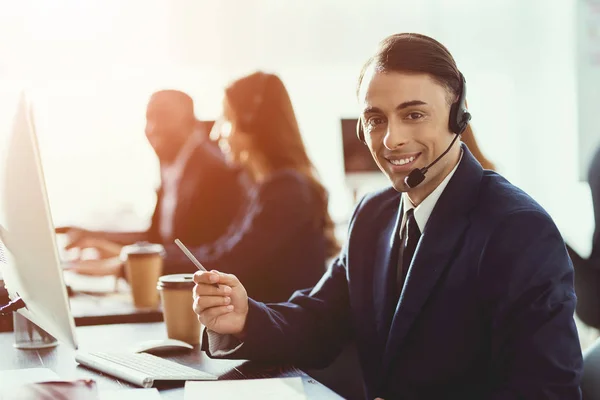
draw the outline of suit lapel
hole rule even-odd
[[[389,370],[389,365],[416,319],[425,306],[428,299],[437,284],[443,281],[439,279],[455,257],[464,233],[469,225],[468,215],[476,198],[482,175],[482,168],[463,144],[463,157],[459,166],[435,206],[420,239],[408,272],[405,285],[395,311],[388,337],[384,359],[384,371]]]

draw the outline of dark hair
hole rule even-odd
[[[372,65],[379,71],[411,72],[428,74],[433,79],[448,90],[449,95],[449,103],[453,103],[459,94],[461,82],[460,73],[452,56],[445,46],[434,39],[427,36],[415,33],[402,33],[389,36],[381,41],[375,54],[367,61],[363,67],[358,80],[357,95],[360,88],[366,69]]]
[[[278,76],[261,72],[257,72],[236,80],[226,89],[225,94],[233,113],[233,124],[239,127],[250,136],[253,146],[253,150],[261,154],[265,159],[271,172],[284,169],[292,169],[304,175],[311,183],[316,193],[321,206],[322,213],[315,218],[315,222],[323,231],[327,241],[328,256],[336,256],[340,249],[335,236],[335,227],[328,211],[328,193],[319,180],[315,169],[306,151],[291,101],[288,93],[282,81]],[[249,151],[249,161],[252,162],[251,158],[255,153]]]

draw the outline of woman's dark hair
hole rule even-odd
[[[319,180],[315,169],[307,154],[289,95],[282,81],[278,76],[261,72],[257,72],[234,81],[225,91],[225,95],[233,113],[233,125],[250,135],[252,141],[253,151],[260,153],[268,164],[269,173],[284,169],[292,169],[305,176],[312,184],[320,202],[322,212],[315,220],[315,224],[322,228],[327,241],[328,255],[333,257],[339,253],[340,248],[335,236],[334,225],[328,211],[328,193]],[[249,152],[249,162],[252,162],[253,152]]]

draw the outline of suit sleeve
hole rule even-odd
[[[580,399],[579,385],[582,368],[582,359],[577,330],[573,318],[576,302],[573,284],[573,269],[560,234],[549,216],[536,211],[522,211],[506,217],[495,230],[487,242],[481,260],[479,274],[481,295],[492,331],[490,347],[492,361],[490,378],[490,386],[494,390],[486,399],[540,398],[555,399]]]
[[[249,311],[245,329],[246,335],[243,343],[232,351],[224,352],[222,356],[211,353],[207,332],[204,331],[203,348],[211,357],[218,358],[244,359],[272,363],[293,363],[301,367],[323,367],[332,362],[352,334],[349,307],[348,288],[343,257],[339,257],[331,265],[317,285],[311,290],[297,291],[287,303],[267,304],[249,300]]]
[[[329,365],[339,353],[345,344],[354,334],[351,317],[347,272],[348,241],[339,256],[333,261],[324,275],[314,288],[296,292],[287,303],[267,304],[249,300],[249,310],[245,330],[246,335],[243,343],[221,337],[222,347],[211,345],[210,338],[215,339],[215,333],[208,334],[205,329],[201,348],[214,358],[246,359],[271,363],[292,363],[303,368],[319,368]],[[350,232],[361,206],[362,200],[356,208],[350,223]],[[220,350],[215,354],[211,353],[211,348]]]
[[[281,245],[287,242],[297,232],[298,228],[313,221],[316,213],[321,212],[316,209],[315,197],[309,184],[302,178],[286,173],[262,185],[257,197],[249,207],[243,220],[226,234],[214,242],[206,245],[190,249],[199,260],[209,269],[216,269],[237,275],[243,281],[244,273],[248,271],[255,273],[265,259],[269,257],[272,252],[279,251]],[[167,256],[165,263],[172,269],[177,269],[178,264],[189,269],[189,260],[174,245],[166,246]]]

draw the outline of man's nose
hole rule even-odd
[[[383,143],[386,148],[390,150],[393,150],[405,144],[409,141],[410,137],[408,130],[399,123],[393,121],[388,122],[387,131],[384,137]]]

